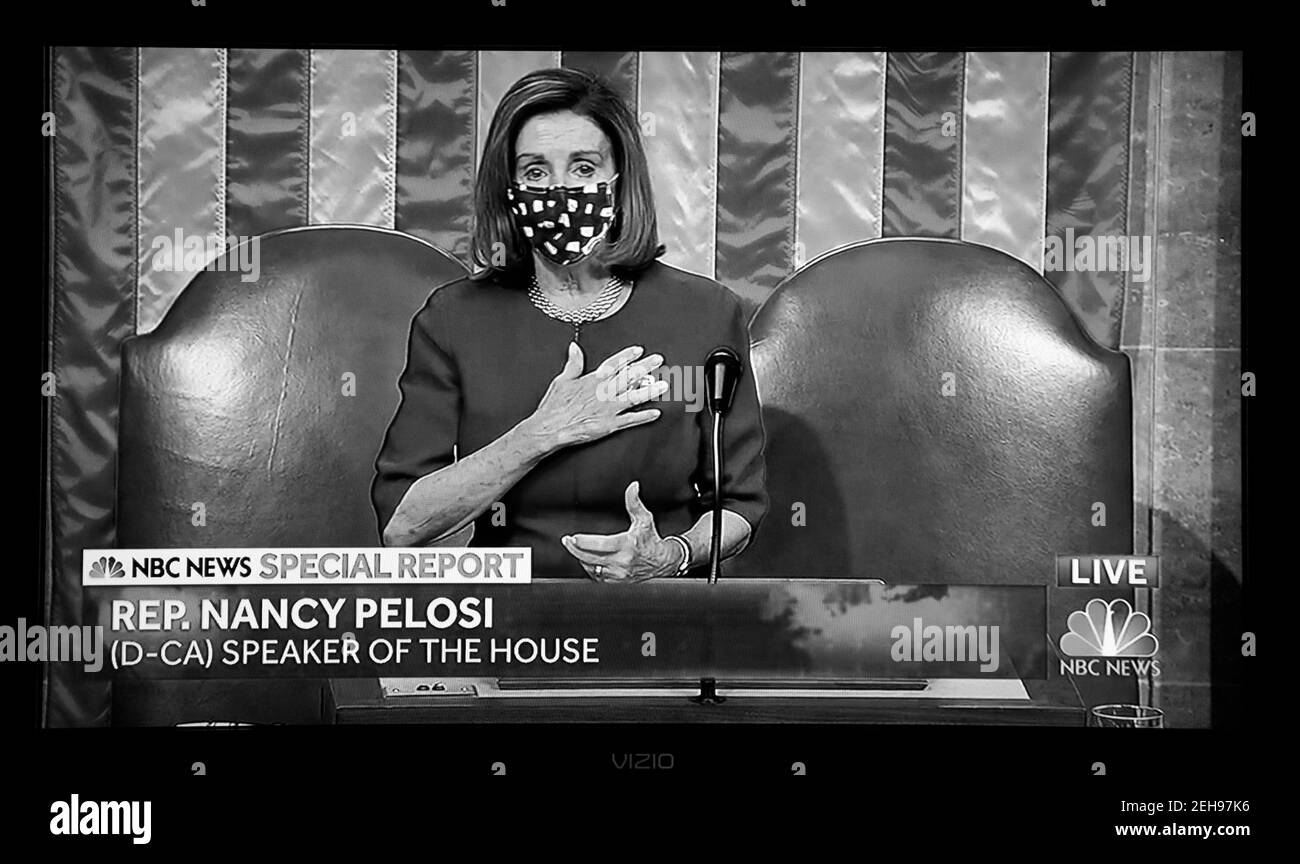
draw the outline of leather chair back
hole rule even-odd
[[[192,280],[154,331],[126,340],[123,351],[118,487],[118,542],[122,547],[376,546],[381,544],[369,494],[377,452],[400,397],[396,382],[405,363],[410,321],[434,287],[465,275],[464,265],[429,243],[399,232],[362,226],[310,226],[260,236],[259,279],[244,283],[239,272],[203,271]],[[194,525],[200,503],[206,525]]]
[[[1127,356],[1098,345],[1085,333],[1052,285],[1025,264],[994,249],[952,240],[903,238],[868,241],[829,254],[794,273],[761,305],[751,323],[754,373],[763,405],[770,511],[751,547],[729,564],[728,576],[878,578],[893,583],[1051,583],[1055,553],[1131,551],[1133,510],[1131,392]]]
[[[192,280],[154,331],[128,339],[123,346],[118,481],[118,544],[124,548],[300,546],[378,546],[380,541],[369,495],[375,457],[400,396],[396,383],[405,362],[410,321],[432,289],[467,273],[455,258],[414,236],[374,227],[329,225],[287,229],[258,237],[258,279],[245,283],[233,269],[202,271]],[[113,684],[114,725],[155,725],[215,721],[304,724],[327,721],[328,687],[323,679],[294,678],[266,680],[124,680]]]

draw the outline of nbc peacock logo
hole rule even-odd
[[[91,563],[90,572],[90,577],[94,579],[115,578],[120,578],[124,576],[123,565],[113,556],[102,556]]]
[[[1109,602],[1099,599],[1090,600],[1083,609],[1072,612],[1067,619],[1067,632],[1061,636],[1059,643],[1060,651],[1072,660],[1061,660],[1062,674],[1111,675],[1160,675],[1159,664],[1154,658],[1160,644],[1151,630],[1151,619],[1143,612],[1135,611],[1127,600],[1121,598]]]

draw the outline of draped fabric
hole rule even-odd
[[[1042,271],[1046,194],[1047,85],[1048,54],[973,52],[967,59],[964,88],[962,200],[961,239],[996,247]]]
[[[48,605],[55,624],[79,620],[81,592],[75,564],[83,547],[112,545],[118,351],[123,338],[155,328],[196,269],[187,259],[157,254],[178,237],[237,239],[298,225],[341,222],[391,226],[434,242],[468,263],[474,175],[492,113],[508,86],[530,70],[561,65],[602,74],[628,102],[638,120],[648,156],[665,262],[726,283],[751,311],[799,266],[847,244],[884,236],[943,236],[994,246],[1043,272],[1045,237],[1127,233],[1133,54],[798,52],[761,53],[593,51],[232,49],[60,48],[53,55],[55,276],[50,295],[57,394],[52,407],[51,466],[54,572]],[[1127,279],[1122,272],[1047,271],[1088,333],[1105,346],[1118,347]],[[105,720],[103,696],[58,671],[49,685],[49,722],[54,725]]]
[[[642,129],[655,199],[659,235],[666,248],[665,261],[680,268],[711,277],[715,275],[717,231],[719,56],[716,52],[650,53],[642,55],[639,103],[641,107]]]
[[[45,614],[51,626],[81,625],[83,616],[80,568],[81,550],[113,542],[120,343],[136,329],[138,201],[136,186],[138,53],[129,49],[94,48],[59,48],[53,56],[54,110],[57,133],[53,149],[54,225],[51,362],[56,384],[51,405],[50,480],[53,558]],[[79,663],[48,664],[46,720],[49,725],[98,724],[108,720],[108,686],[85,679]]]
[[[886,130],[883,137],[885,151],[884,236],[960,237],[962,158],[962,119],[965,55],[958,53],[918,53],[890,56],[885,97]]]
[[[396,200],[396,228],[428,241],[467,261],[471,226],[476,134],[477,55],[472,51],[408,51],[399,53]]]
[[[396,155],[397,56],[395,51],[334,50],[311,51],[311,93],[308,219],[310,224],[351,223],[394,228]]]
[[[882,53],[847,53],[819,52],[800,55],[798,128],[818,130],[817,134],[799,136],[796,173],[799,183],[794,220],[796,268],[823,254],[863,238],[881,236],[885,154],[883,127],[885,122],[886,55]]]
[[[1144,233],[1126,226],[1130,200],[1129,167],[1132,64],[1127,54],[1056,53],[1051,58],[1049,125],[1047,132],[1047,236],[1064,237],[1068,229],[1077,235],[1119,235]],[[1068,304],[1088,323],[1091,332],[1113,348],[1118,344],[1124,289],[1124,273],[1108,270],[1068,270],[1047,272],[1048,278],[1060,289]]]
[[[139,55],[141,102],[138,109],[137,240],[140,256],[139,278],[136,290],[136,327],[139,332],[152,331],[193,274],[174,266],[176,229],[184,236],[225,236],[224,176],[226,54],[225,50],[166,49],[144,49]]]
[[[1133,55],[1125,53],[959,52],[871,52],[403,51],[324,49],[167,49],[128,49],[140,76],[122,82],[138,118],[131,135],[139,161],[135,207],[140,272],[135,290],[139,333],[154,328],[187,280],[187,272],[154,266],[154,242],[166,232],[244,237],[298,224],[355,223],[390,226],[428,239],[467,261],[475,169],[495,106],[511,83],[532,70],[560,65],[600,74],[626,100],[638,120],[649,162],[666,262],[722,281],[755,306],[795,269],[843,245],[884,236],[943,236],[994,246],[1044,272],[1044,238],[1125,232]],[[1088,332],[1104,345],[1118,346],[1123,273],[1048,269]]]
[[[307,187],[309,156],[309,125],[310,51],[282,49],[232,49],[227,52],[225,187],[226,226],[229,233],[236,236],[253,236],[275,229],[307,224]]]
[[[718,131],[716,278],[741,295],[751,310],[794,268],[794,230],[797,194],[796,157],[797,149],[798,55],[789,53],[725,54],[721,59]]]

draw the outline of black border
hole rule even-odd
[[[1119,799],[1250,800],[1251,812],[1215,814],[1204,820],[1261,826],[1268,810],[1263,796],[1278,756],[1268,735],[1287,712],[1276,702],[1263,714],[1261,660],[1241,665],[1242,730],[1166,730],[1153,734],[987,727],[754,725],[716,727],[607,725],[386,728],[383,734],[334,728],[40,730],[40,667],[3,669],[4,692],[34,696],[5,700],[0,718],[23,731],[9,740],[11,780],[25,790],[10,816],[27,839],[47,840],[49,801],[69,795],[153,798],[156,847],[175,841],[188,850],[216,816],[239,812],[242,829],[228,840],[266,852],[276,842],[302,843],[346,831],[364,837],[407,818],[416,827],[460,819],[447,807],[460,783],[491,775],[491,762],[505,761],[508,775],[564,781],[628,773],[697,777],[714,782],[789,776],[792,761],[805,761],[809,776],[841,780],[868,833],[907,834],[918,845],[937,829],[966,825],[999,842],[1043,830],[1059,838],[1042,853],[1114,837],[1113,824],[1122,822]],[[1215,6],[1111,0],[1101,9],[1087,1],[884,4],[752,0],[744,3],[654,2],[636,6],[563,0],[564,14],[578,34],[630,49],[826,50],[886,47],[892,50],[1238,50],[1278,14],[1249,3]],[[585,48],[587,37],[552,36],[557,4],[509,0],[504,10],[485,0],[431,0],[426,4],[287,5],[209,0],[199,9],[186,0],[114,5],[76,0],[40,9],[41,42],[101,44],[487,48]],[[1263,90],[1287,79],[1264,68],[1272,50],[1250,50],[1243,59],[1243,110],[1256,112],[1261,132],[1242,148],[1242,370],[1256,372],[1262,396],[1243,399],[1243,628],[1262,636],[1261,586],[1286,582],[1288,571],[1263,584],[1253,575],[1266,559],[1259,540],[1275,535],[1262,522],[1260,485],[1249,474],[1259,430],[1276,422],[1269,393],[1285,399],[1283,375],[1270,375],[1252,280],[1269,271],[1250,264],[1250,249],[1277,248],[1277,227],[1261,220],[1262,197],[1250,189],[1267,168],[1259,149],[1279,137],[1286,100],[1263,97]],[[20,382],[34,382],[37,351],[46,369],[49,296],[27,284],[26,296],[40,311],[16,316],[42,325],[21,330]],[[18,567],[5,578],[6,607],[37,621],[43,617],[44,582],[35,595]],[[42,137],[47,170],[41,172],[44,236],[41,284],[51,276],[51,145]],[[613,767],[613,753],[673,753],[672,770],[621,771]],[[42,442],[38,463],[43,508],[38,534],[42,574],[46,555],[48,451]],[[12,49],[13,82],[30,81],[31,48]],[[11,466],[29,490],[33,471],[26,449],[11,448]],[[499,799],[476,798],[470,807],[499,822],[509,818]],[[560,795],[571,813],[593,803],[599,817],[610,803]],[[50,52],[44,48],[43,105],[51,99]],[[845,837],[851,824],[824,833],[827,841]],[[124,841],[82,837],[82,844],[119,845]],[[47,404],[41,398],[42,438],[48,438]],[[193,777],[193,762],[206,762],[207,779]],[[349,818],[328,832],[332,811]],[[14,163],[11,178],[37,176]],[[1278,195],[1286,195],[1286,174],[1278,174]],[[10,524],[25,530],[30,515]]]

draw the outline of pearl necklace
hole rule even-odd
[[[617,301],[628,282],[614,275],[593,301],[586,305],[577,309],[564,309],[558,306],[547,297],[534,274],[528,289],[528,297],[537,308],[549,317],[571,324],[574,329],[574,342],[578,339],[580,327],[603,316]]]

